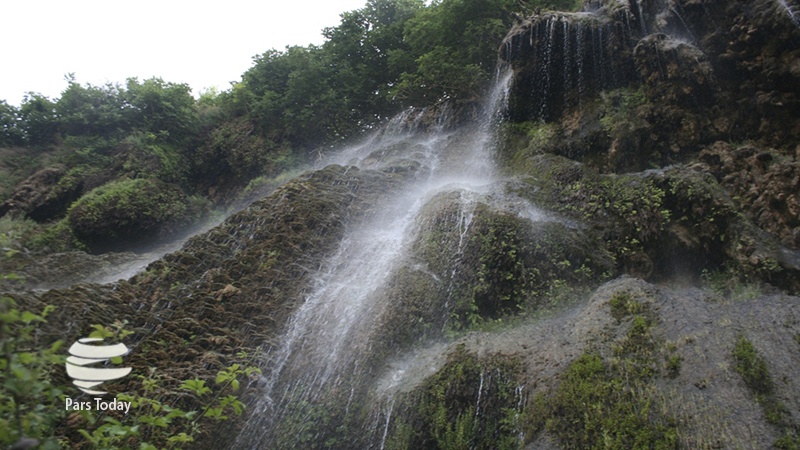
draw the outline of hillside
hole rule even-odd
[[[146,421],[132,432],[126,415],[111,413],[125,432],[103,431],[91,416],[69,411],[25,432],[44,441],[55,436],[80,449],[89,430],[99,447],[166,446],[186,429],[196,440],[186,448],[474,449],[549,448],[798,448],[800,442],[800,196],[800,28],[792,1],[601,0],[585,2],[505,2],[378,0],[344,15],[322,46],[266,52],[231,90],[188,104],[186,88],[158,80],[130,81],[125,88],[81,86],[73,81],[59,100],[31,99],[18,113],[50,100],[55,125],[48,140],[32,140],[31,117],[15,136],[7,127],[1,169],[19,178],[0,210],[8,254],[1,269],[26,278],[1,280],[8,299],[34,313],[55,307],[36,331],[34,342],[71,341],[122,319],[132,335],[120,336],[132,351],[124,359],[137,375],[104,385],[115,392],[149,398],[182,410],[199,410],[230,394],[243,401],[244,413],[222,421],[169,417],[165,428]],[[260,367],[261,374],[232,372],[239,390],[212,381],[235,364]],[[186,107],[153,113],[144,93],[160,96],[162,106],[184,98]],[[175,238],[214,213],[219,221],[181,242]],[[46,382],[77,396],[59,365]],[[191,396],[182,381],[203,379],[210,391]],[[172,241],[174,245],[148,255],[120,252]],[[128,102],[130,115],[112,120],[111,101]],[[102,97],[93,108],[67,99]],[[131,278],[139,262],[153,260]],[[129,279],[106,283],[116,273]]]

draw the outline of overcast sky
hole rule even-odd
[[[155,0],[2,0],[0,7],[0,41],[3,45],[0,79],[0,98],[18,106],[25,92],[34,91],[56,99],[66,87],[65,74],[74,72],[79,83],[103,84],[107,82],[124,82],[126,78],[135,76],[141,79],[158,76],[166,81],[188,83],[195,93],[210,87],[225,89],[252,65],[252,57],[271,48],[282,49],[287,45],[321,44],[321,28],[338,25],[340,13],[363,7],[367,0],[235,0],[213,1]]]

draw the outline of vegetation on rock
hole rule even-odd
[[[795,293],[800,292],[800,169],[798,148],[800,105],[797,23],[773,14],[779,2],[648,2],[591,1],[584,12],[551,12],[550,8],[575,11],[583,1],[369,0],[363,8],[343,14],[338,25],[324,30],[325,44],[264,51],[230,90],[192,97],[189,87],[155,78],[101,86],[81,85],[70,75],[60,99],[30,93],[18,108],[0,100],[0,247],[12,257],[1,263],[39,280],[53,276],[49,263],[92,268],[98,256],[35,255],[81,249],[99,254],[169,237],[202,217],[212,207],[230,207],[239,198],[252,204],[126,281],[104,286],[88,284],[40,292],[4,275],[2,287],[16,293],[0,296],[0,441],[10,446],[26,435],[45,446],[86,441],[99,448],[228,446],[241,424],[215,422],[244,408],[234,392],[257,372],[249,366],[262,344],[278,349],[280,335],[348,230],[374,217],[377,204],[425,176],[423,165],[406,160],[382,169],[332,166],[294,176],[302,164],[321,157],[331,146],[371,131],[408,106],[430,107],[413,126],[427,130],[434,123],[455,129],[476,114],[478,101],[495,73],[497,56],[514,72],[507,113],[499,131],[501,177],[485,193],[455,189],[426,200],[407,249],[384,286],[370,295],[390,305],[370,331],[369,354],[358,360],[360,375],[372,382],[398,354],[435,340],[447,340],[446,360],[411,384],[384,397],[375,386],[338,386],[330,392],[310,399],[311,386],[299,381],[278,404],[287,410],[271,431],[280,447],[325,448],[519,448],[551,443],[566,448],[713,448],[771,443],[777,448],[798,448],[796,361],[799,336]],[[137,350],[129,361],[139,376],[119,382],[120,396],[136,404],[135,418],[46,412],[63,398],[64,373],[51,370],[61,340],[75,337],[93,323],[109,323],[129,317]],[[541,312],[553,307],[557,330],[546,340]],[[645,285],[626,274],[662,284],[644,289],[615,289]],[[674,277],[699,287],[670,286]],[[747,432],[729,431],[748,419]],[[514,208],[494,208],[499,197]],[[791,349],[776,349],[769,336]]]

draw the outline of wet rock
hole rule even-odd
[[[713,174],[721,185],[740,201],[741,208],[756,225],[778,237],[782,244],[796,250],[800,248],[800,170],[800,166],[796,159],[771,149],[762,149],[752,146],[736,147],[726,142],[717,142],[700,153],[699,157],[704,165],[704,169]]]
[[[696,109],[708,106],[714,103],[716,86],[712,67],[705,54],[695,46],[660,33],[650,35],[640,40],[634,49],[633,55],[640,78],[643,82],[646,95],[652,100],[672,104],[691,109]]]
[[[599,12],[563,13],[559,12],[532,16],[514,25],[502,43],[500,50],[501,57],[514,68],[514,78],[509,101],[509,114],[512,121],[531,120],[554,120],[570,109],[582,106],[593,96],[604,90],[624,86],[636,77],[630,55],[637,32],[632,29],[630,21],[621,23],[613,14],[609,15]],[[630,15],[626,12],[620,12],[624,18]]]
[[[67,172],[65,168],[60,166],[56,166],[43,169],[35,173],[20,183],[9,197],[0,206],[0,217],[7,214],[18,215],[24,215],[39,221],[50,219],[64,213],[69,205],[78,197],[81,189],[80,183],[61,183]]]
[[[137,255],[125,252],[121,253],[108,253],[100,255],[91,255],[80,251],[49,254],[45,255],[33,255],[23,252],[16,253],[10,257],[0,260],[0,273],[6,274],[13,273],[21,279],[0,280],[0,291],[19,291],[23,290],[65,288],[77,283],[89,280],[97,280],[116,272],[118,267],[137,259]]]
[[[141,244],[142,240],[157,241],[173,235],[199,218],[203,210],[190,202],[188,197],[178,186],[151,179],[133,179],[112,182],[95,189],[84,196],[71,207],[67,219],[70,228],[77,238],[95,252],[124,249]]]

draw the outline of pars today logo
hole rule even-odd
[[[113,362],[112,358],[119,358],[129,353],[127,346],[121,343],[109,345],[102,345],[103,338],[80,338],[69,349],[70,356],[66,360],[66,372],[73,382],[82,392],[94,396],[101,396],[108,392],[96,388],[104,382],[119,379],[128,375],[133,370],[129,367],[97,367],[98,364],[107,365]],[[80,402],[70,398],[66,398],[66,410],[120,410],[126,413],[130,410],[130,403],[115,400],[105,401],[100,397],[95,397],[93,402]]]

